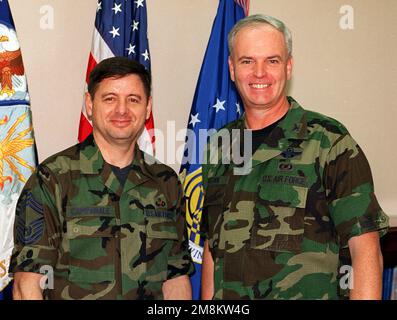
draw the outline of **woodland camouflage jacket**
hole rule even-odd
[[[339,122],[323,115],[305,110],[292,98],[288,98],[291,106],[286,116],[271,132],[252,156],[252,169],[249,174],[235,174],[236,164],[223,164],[208,153],[208,164],[203,167],[203,179],[205,195],[202,228],[207,237],[215,266],[215,299],[339,299],[340,257],[341,248],[346,248],[350,238],[370,231],[381,230],[383,234],[388,225],[388,217],[384,214],[375,197],[372,178],[369,165],[362,150]],[[230,132],[234,129],[245,130],[244,117],[224,127]],[[237,144],[235,140],[231,142],[232,147]]]
[[[15,246],[10,267],[10,273],[22,271],[39,273],[41,267],[50,266],[54,269],[54,289],[45,290],[45,296],[50,299],[162,299],[162,285],[165,280],[191,273],[193,269],[186,239],[184,207],[182,200],[182,189],[177,176],[170,168],[162,164],[154,163],[152,158],[136,148],[131,170],[123,188],[120,184],[109,164],[105,162],[91,135],[83,142],[51,157],[42,163],[28,181],[18,202],[15,225]]]

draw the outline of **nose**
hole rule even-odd
[[[127,103],[125,101],[121,100],[119,101],[118,102],[116,108],[116,112],[121,115],[123,115],[127,113]]]
[[[254,68],[254,75],[259,78],[261,78],[265,76],[266,74],[266,68],[265,63],[258,61],[260,62],[255,63]]]

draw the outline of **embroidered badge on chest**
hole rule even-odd
[[[144,211],[144,216],[147,218],[159,218],[174,219],[175,215],[173,211],[166,210],[162,209],[157,209],[145,208]]]
[[[294,167],[291,163],[282,161],[280,161],[278,165],[278,171],[281,172],[291,172],[294,168]]]
[[[302,151],[299,149],[293,148],[289,148],[287,149],[281,153],[281,156],[286,159],[296,158],[302,154]]]

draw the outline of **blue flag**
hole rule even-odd
[[[22,189],[37,163],[33,132],[29,97],[26,78],[20,49],[10,8],[7,0],[1,0],[0,5],[0,293],[10,281],[8,273],[8,268],[13,246],[13,227],[15,216],[15,209],[17,200]]]
[[[181,175],[184,181],[184,189],[186,200],[186,217],[188,225],[189,244],[197,272],[191,278],[193,293],[193,299],[200,299],[201,268],[203,247],[203,240],[200,233],[200,225],[203,201],[202,174],[201,166],[203,154],[203,143],[199,142],[199,129],[219,129],[228,123],[237,119],[242,113],[242,104],[235,87],[230,78],[228,66],[228,52],[227,35],[236,22],[244,17],[248,10],[249,1],[227,0],[220,0],[217,12],[201,69],[194,97],[188,122],[188,133],[185,149],[185,157],[181,167]],[[186,153],[190,153],[187,157]]]

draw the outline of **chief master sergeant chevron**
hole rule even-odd
[[[363,152],[343,125],[331,118],[302,108],[293,98],[286,96],[286,84],[290,79],[293,65],[291,33],[281,21],[268,16],[254,15],[239,21],[229,33],[229,65],[231,76],[244,103],[245,113],[242,118],[227,125],[225,130],[252,130],[252,160],[251,171],[244,175],[235,175],[237,164],[222,164],[220,159],[210,154],[211,163],[203,166],[203,180],[205,195],[202,219],[202,229],[206,236],[203,260],[202,295],[204,299],[340,299],[339,273],[341,264],[339,256],[343,249],[350,253],[352,263],[350,299],[381,299],[382,261],[378,237],[387,231],[388,219],[376,200],[370,168]]]
[[[182,189],[177,176],[169,167],[155,162],[151,157],[141,151],[136,143],[151,110],[151,82],[150,75],[141,64],[131,60],[117,57],[103,60],[91,71],[86,100],[87,112],[93,123],[93,133],[85,141],[46,159],[28,181],[18,202],[15,226],[15,246],[9,270],[14,274],[14,299],[191,299],[191,289],[188,275],[193,271],[187,244],[182,199]],[[43,267],[53,269],[53,277],[44,290],[41,271]]]

